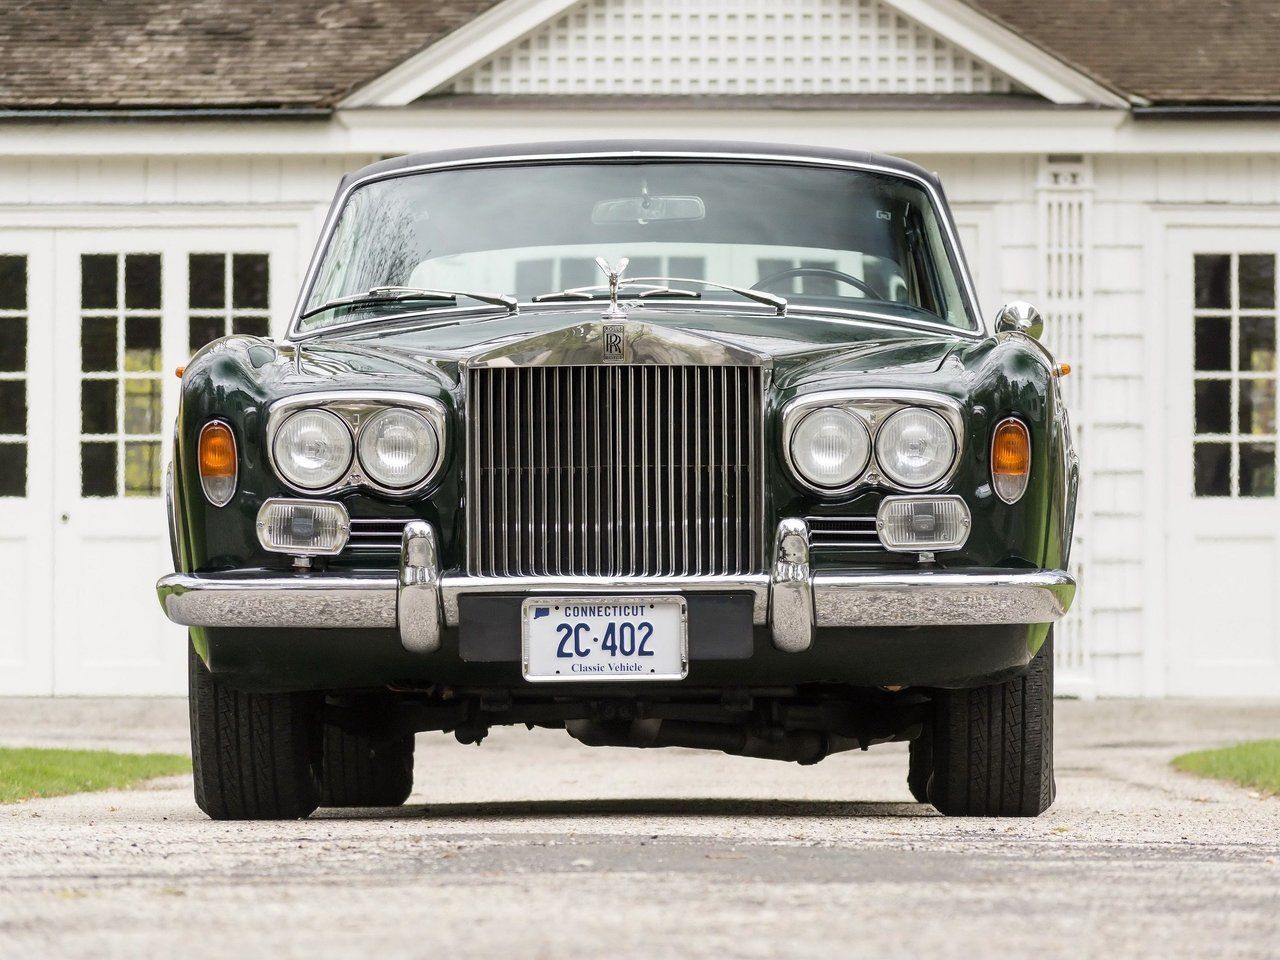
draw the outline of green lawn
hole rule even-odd
[[[1280,795],[1280,739],[1247,742],[1224,748],[1193,752],[1176,757],[1173,761],[1174,767],[1194,774],[1227,780],[1274,795]]]
[[[169,754],[132,754],[103,751],[15,748],[0,748],[0,805],[34,798],[127,787],[148,779],[190,772],[191,764],[187,757]]]

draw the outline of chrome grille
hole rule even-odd
[[[760,367],[619,365],[480,368],[468,374],[468,572],[492,576],[640,576],[734,574],[763,570],[762,372]]]
[[[352,517],[350,521],[351,527],[349,539],[344,552],[351,551],[385,553],[389,552],[400,553],[403,530],[409,519],[364,518]]]
[[[849,549],[881,549],[881,544],[877,533],[876,516],[812,516],[804,518],[810,530],[810,544],[812,548]]]

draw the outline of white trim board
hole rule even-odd
[[[338,104],[340,109],[404,106],[447,85],[450,81],[575,6],[581,0],[503,0],[484,13],[350,94]],[[1128,100],[960,0],[878,0],[1056,104],[1096,104],[1114,107],[1128,107]]]

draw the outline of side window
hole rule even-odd
[[[1277,256],[1271,253],[1249,254],[1205,253],[1194,256],[1194,404],[1193,422],[1194,493],[1200,497],[1273,497],[1276,493],[1276,445],[1277,435],[1276,344]]]
[[[269,256],[264,253],[192,253],[188,259],[188,348],[193,353],[215,339],[232,334],[245,334],[264,337],[269,336]]]
[[[157,254],[86,254],[81,257],[80,333],[81,493],[84,497],[158,496],[160,491],[162,410],[161,353],[161,256]]]
[[[25,255],[0,255],[0,497],[25,497],[27,493],[27,351],[28,329],[27,300],[27,264]]]

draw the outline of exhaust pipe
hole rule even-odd
[[[820,731],[788,731],[776,728],[770,736],[762,735],[746,725],[699,722],[665,719],[641,719],[630,721],[567,720],[565,724],[567,732],[575,739],[589,746],[611,746],[640,748],[677,747],[718,750],[731,755],[795,762],[804,765],[816,763],[833,753],[856,749],[861,745],[858,740]]]

